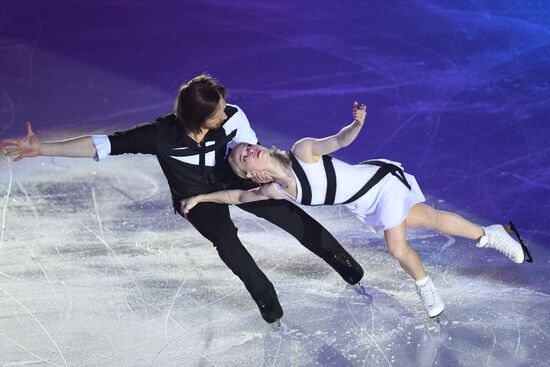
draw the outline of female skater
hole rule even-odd
[[[444,306],[416,251],[409,246],[406,239],[406,229],[418,227],[429,228],[451,235],[477,240],[476,246],[496,249],[516,263],[524,262],[524,253],[521,245],[508,234],[502,225],[493,225],[484,228],[470,222],[457,214],[435,209],[423,203],[425,198],[414,177],[403,171],[400,163],[384,160],[367,161],[357,165],[351,165],[326,155],[352,143],[363,126],[366,115],[366,106],[354,102],[354,121],[342,129],[335,135],[320,139],[304,138],[295,143],[289,154],[274,148],[270,150],[258,145],[238,144],[228,158],[236,174],[261,183],[268,178],[270,182],[252,190],[229,190],[191,197],[181,201],[181,212],[186,215],[196,205],[201,202],[237,204],[268,199],[287,199],[305,205],[323,205],[344,204],[366,223],[383,232],[386,244],[391,255],[396,258],[401,266],[415,281],[416,289],[424,309],[429,317],[436,317],[443,312]]]

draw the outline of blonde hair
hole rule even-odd
[[[246,179],[247,177],[247,172],[244,171],[237,167],[234,160],[234,156],[236,151],[239,146],[243,145],[247,145],[247,143],[238,143],[233,149],[228,157],[228,161],[231,167],[234,172],[238,177]]]
[[[292,168],[292,163],[289,156],[285,151],[278,148],[273,145],[269,152],[270,156],[274,158],[278,162],[285,168]],[[237,167],[234,156],[237,148],[242,145],[248,145],[248,143],[241,142],[236,145],[233,149],[231,153],[228,157],[228,161],[232,169],[237,176],[244,179],[248,178],[247,176],[247,172]]]

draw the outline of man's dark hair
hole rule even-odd
[[[201,126],[208,118],[214,114],[219,104],[220,99],[226,97],[226,92],[225,87],[221,84],[209,74],[201,74],[180,86],[175,105],[175,113],[187,132],[199,133],[201,129]]]

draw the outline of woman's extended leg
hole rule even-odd
[[[461,216],[455,213],[435,209],[428,205],[422,203],[418,203],[411,208],[406,219],[406,226],[412,228],[421,227],[434,229],[447,234],[476,240],[483,236],[484,234],[483,228],[467,220]]]
[[[420,298],[423,307],[429,317],[435,317],[442,313],[444,309],[444,305],[437,293],[431,279],[427,276],[422,263],[416,251],[409,246],[406,240],[406,222],[400,223],[400,225],[384,231],[385,241],[390,253],[398,260],[402,268],[410,275],[414,278],[417,292]]]
[[[461,216],[455,213],[437,210],[428,205],[421,203],[417,203],[411,208],[406,219],[406,223],[407,227],[421,227],[434,229],[447,234],[477,240],[476,246],[481,248],[485,247],[494,249],[502,253],[514,262],[521,263],[524,261],[524,252],[520,244],[511,237],[506,231],[502,225],[493,225],[483,228],[467,220]]]
[[[398,260],[402,268],[412,277],[416,280],[420,280],[426,277],[426,274],[422,263],[416,251],[409,246],[406,240],[406,225],[404,221],[400,225],[384,231],[385,242],[391,255]]]

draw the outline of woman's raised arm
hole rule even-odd
[[[337,134],[323,138],[304,138],[295,143],[292,149],[293,153],[306,162],[311,163],[317,161],[321,155],[329,154],[336,151],[341,148],[347,146],[353,142],[358,135],[364,124],[366,116],[366,107],[363,103],[360,108],[357,101],[355,101],[353,113],[354,115],[354,119],[351,123],[340,130]]]

